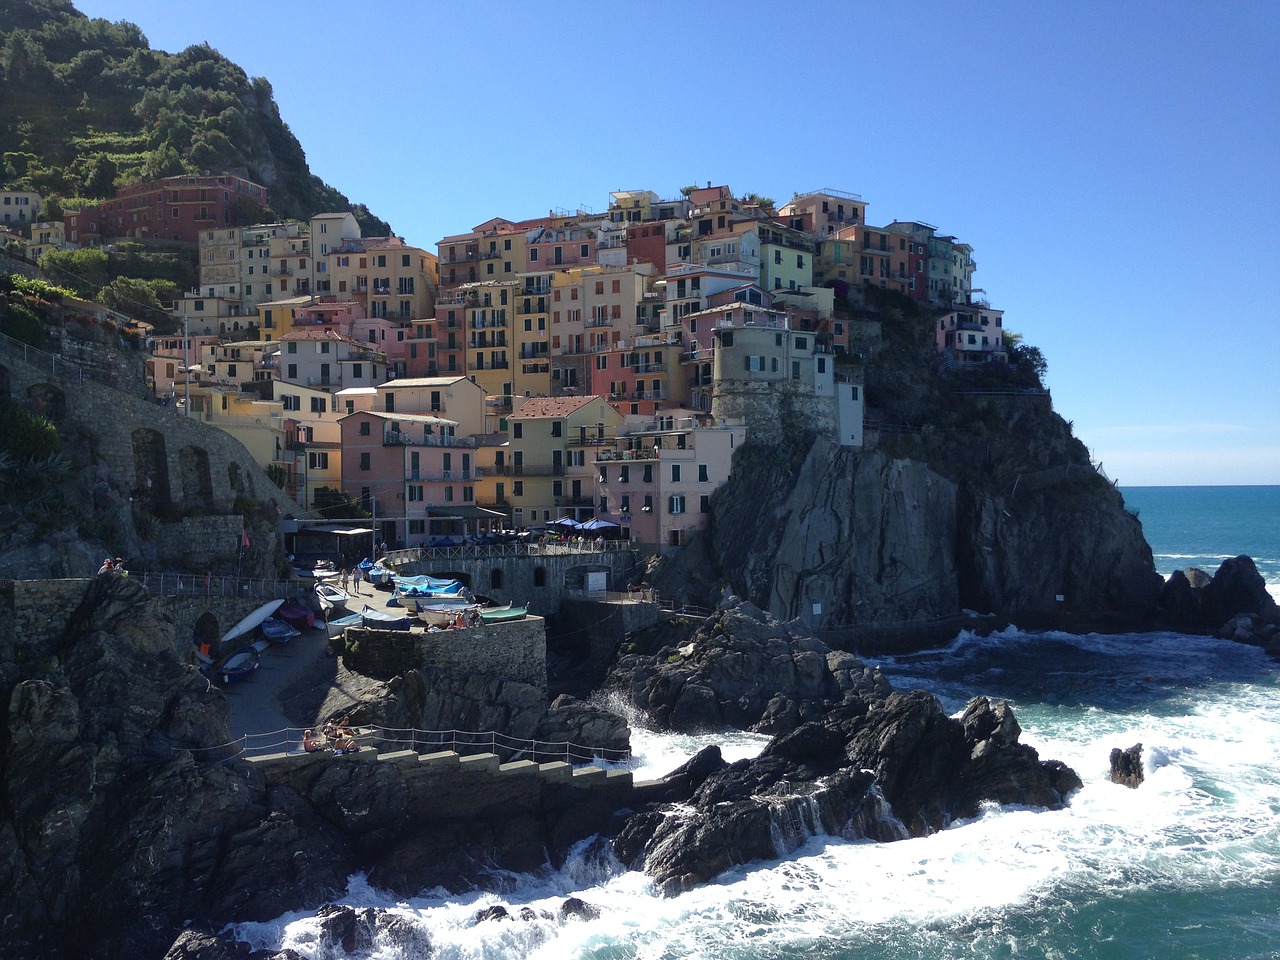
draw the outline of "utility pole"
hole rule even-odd
[[[184,309],[183,316],[184,346],[184,385],[185,389],[184,410],[184,416],[190,417],[190,374],[189,351],[190,344],[189,339],[188,317]]]

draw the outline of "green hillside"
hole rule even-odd
[[[365,235],[388,235],[391,227],[310,173],[302,148],[280,116],[267,79],[252,78],[205,43],[174,54],[153,50],[137,25],[85,18],[68,0],[4,0],[0,5],[0,147],[5,187],[34,190],[64,206],[113,196],[117,188],[131,182],[187,173],[234,173],[269,187],[273,206],[263,217],[305,219],[318,212],[353,209]]]

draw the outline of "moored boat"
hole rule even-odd
[[[295,636],[300,635],[300,631],[288,622],[274,618],[269,618],[260,624],[260,629],[264,637],[272,643],[277,644],[286,644]]]
[[[528,612],[527,606],[517,606],[510,604],[497,607],[480,608],[479,613],[484,623],[492,623],[513,621],[525,618]]]
[[[224,645],[248,633],[278,611],[284,603],[284,599],[272,600],[260,606],[221,636],[219,646]]]
[[[291,600],[279,606],[276,612],[277,618],[285,621],[300,630],[315,628],[315,615],[313,611],[297,600]]]
[[[418,618],[427,624],[444,627],[452,623],[459,614],[463,615],[464,619],[470,614],[481,609],[477,603],[462,600],[435,600],[431,601],[417,601],[416,608]]]
[[[326,629],[330,639],[337,639],[349,627],[358,627],[364,624],[363,615],[359,612],[326,621]]]
[[[350,598],[349,594],[330,583],[320,582],[314,587],[314,591],[322,606],[327,603],[332,609],[345,610]]]
[[[225,683],[244,678],[258,668],[260,661],[260,654],[256,649],[250,647],[238,651],[227,657],[218,664],[215,669]]]

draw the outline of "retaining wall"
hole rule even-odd
[[[426,632],[386,631],[351,627],[345,634],[347,662],[352,669],[377,677],[390,677],[419,666],[430,665],[458,675],[475,674],[519,681],[536,687],[545,694],[547,689],[545,622],[542,617],[530,616],[518,621],[486,624],[482,627]]]

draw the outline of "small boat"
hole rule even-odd
[[[337,639],[349,627],[359,627],[364,625],[364,619],[362,614],[358,612],[338,618],[326,621],[326,629],[330,639]]]
[[[214,668],[225,683],[244,678],[258,668],[260,661],[260,653],[251,646],[231,654]]]
[[[417,590],[423,590],[438,594],[460,594],[466,591],[466,587],[460,580],[436,578],[427,575],[413,576],[404,576],[394,575],[393,581],[398,591]]]
[[[392,630],[410,630],[413,622],[409,616],[399,616],[381,611],[366,605],[360,615],[362,621],[361,625],[371,629]]]
[[[479,606],[475,603],[461,600],[453,601],[443,601],[417,602],[416,606],[418,618],[429,625],[446,626],[453,622],[459,614],[463,614],[464,618],[471,612],[479,610]]]
[[[260,630],[266,639],[275,644],[286,644],[295,636],[299,636],[301,631],[286,621],[274,618],[269,618],[260,625]]]
[[[279,606],[275,616],[300,630],[315,628],[315,614],[307,607],[296,600],[291,600]]]
[[[224,644],[248,633],[274,614],[285,603],[283,599],[271,601],[260,606],[221,636],[219,644]]]
[[[528,610],[527,606],[514,606],[510,603],[499,607],[480,608],[479,612],[483,622],[490,623],[505,622],[519,620],[526,617]]]
[[[327,603],[332,609],[345,610],[350,598],[349,594],[337,587],[325,582],[318,582],[314,588],[314,592],[323,605]]]
[[[396,575],[394,571],[378,562],[374,564],[365,571],[366,580],[376,585],[388,585],[392,584]]]

